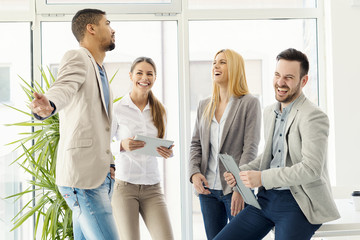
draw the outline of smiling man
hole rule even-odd
[[[275,97],[278,102],[264,109],[264,122],[265,148],[262,154],[248,164],[241,166],[240,178],[247,187],[254,188],[260,188],[257,195],[261,210],[249,205],[235,217],[214,239],[231,239],[252,240],[261,239],[275,226],[275,240],[303,240],[310,239],[316,230],[325,222],[334,220],[340,217],[332,197],[327,168],[327,144],[329,129],[329,123],[327,115],[305,97],[302,90],[308,81],[309,62],[305,54],[295,49],[288,49],[277,55],[277,63],[273,82]],[[230,186],[234,186],[236,182],[232,174],[224,173],[225,179]]]

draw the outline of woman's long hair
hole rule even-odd
[[[214,58],[214,60],[219,53],[224,53],[227,61],[228,73],[228,95],[238,97],[245,95],[249,93],[245,72],[245,68],[244,61],[241,55],[233,50],[229,49],[222,49],[216,53]],[[211,100],[207,105],[203,114],[207,119],[210,125],[212,120],[215,113],[216,107],[218,106],[220,99],[220,88],[215,82],[213,78],[213,91],[212,95]]]
[[[150,91],[148,95],[148,99],[153,119],[153,122],[158,131],[158,136],[156,137],[163,138],[164,138],[165,132],[166,111],[163,105],[154,95],[150,89]],[[130,71],[132,74],[135,67],[138,63],[144,62],[148,63],[153,67],[155,75],[156,77],[156,66],[154,62],[151,58],[145,57],[140,57],[136,59],[135,59],[131,67]]]

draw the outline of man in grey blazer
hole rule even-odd
[[[106,51],[115,49],[115,32],[110,26],[110,22],[103,11],[95,9],[84,9],[77,12],[72,21],[72,30],[80,45],[80,49],[71,50],[66,53],[61,61],[57,79],[46,94],[34,93],[35,98],[31,104],[32,111],[37,119],[42,120],[54,114],[59,112],[60,132],[56,172],[56,183],[65,200],[73,212],[74,239],[119,239],[112,212],[111,203],[111,196],[113,188],[115,167],[113,158],[110,150],[112,113],[112,97],[103,63]]]
[[[234,239],[251,240],[262,239],[275,226],[275,239],[280,240],[301,240],[310,239],[316,230],[325,222],[339,218],[339,213],[333,200],[328,176],[327,163],[327,144],[329,129],[329,123],[327,115],[305,97],[302,91],[308,80],[309,63],[305,54],[294,49],[287,49],[278,55],[273,84],[275,91],[275,97],[278,102],[264,109],[264,132],[266,142],[264,152],[248,164],[241,166],[240,178],[247,187],[259,189],[257,197],[262,209],[260,210],[252,206],[248,206],[241,212],[217,235],[215,239]],[[230,186],[235,186],[235,180],[232,174],[225,172],[224,177]]]

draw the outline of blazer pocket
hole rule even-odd
[[[77,148],[87,148],[92,146],[93,144],[93,140],[91,138],[88,138],[84,139],[76,139],[70,142],[70,144],[68,146],[67,150]]]
[[[313,182],[303,185],[304,188],[311,188],[318,187],[326,184],[325,183],[325,182],[321,181],[323,180],[318,180],[314,182]]]

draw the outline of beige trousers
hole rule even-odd
[[[161,189],[160,184],[150,185],[141,185],[133,184],[116,179],[112,200],[112,204],[113,212],[121,240],[140,240],[139,219],[139,213],[140,213],[148,229],[153,240],[170,240],[174,239],[168,213],[166,204]]]

